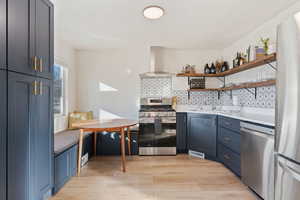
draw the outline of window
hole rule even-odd
[[[65,115],[66,113],[66,95],[65,97],[66,91],[65,89],[66,85],[66,72],[65,68],[59,65],[55,64],[54,67],[54,90],[53,88],[54,98],[53,102],[54,108],[54,114],[57,115]]]

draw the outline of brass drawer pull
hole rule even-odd
[[[228,137],[224,137],[224,141],[226,142],[230,142],[232,140]]]
[[[37,86],[38,88],[37,84],[38,84],[36,80],[33,82],[33,95],[36,96],[38,95],[38,89]]]
[[[37,64],[38,60],[36,56],[34,56],[33,59],[33,67],[34,71],[38,71],[38,69]]]
[[[42,72],[43,72],[43,59],[41,57],[39,60],[39,71]]]
[[[231,158],[229,155],[225,154],[224,153],[224,157],[226,160],[230,160]]]
[[[225,120],[225,125],[231,126],[230,125],[232,124],[230,122],[226,122]]]

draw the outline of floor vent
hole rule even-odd
[[[205,153],[193,151],[189,150],[189,155],[195,157],[202,159],[205,159]]]

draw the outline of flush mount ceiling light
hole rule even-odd
[[[145,18],[150,19],[152,20],[161,18],[164,14],[164,10],[163,8],[158,6],[153,5],[151,6],[146,7],[143,11],[143,14]]]

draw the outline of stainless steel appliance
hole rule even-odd
[[[277,97],[276,120],[276,133],[275,150],[276,154],[275,171],[275,200],[300,200],[300,13],[297,13],[279,26],[278,29],[278,35],[277,46],[278,50],[277,55]]]
[[[274,132],[275,134],[274,128],[262,126],[250,123],[241,122],[241,161],[241,173],[242,181],[258,195],[265,200],[274,200]]]
[[[176,113],[174,109],[172,109],[172,99],[168,98],[142,98],[141,101],[141,106],[139,114],[139,127],[140,131],[139,136],[139,155],[176,155]]]

